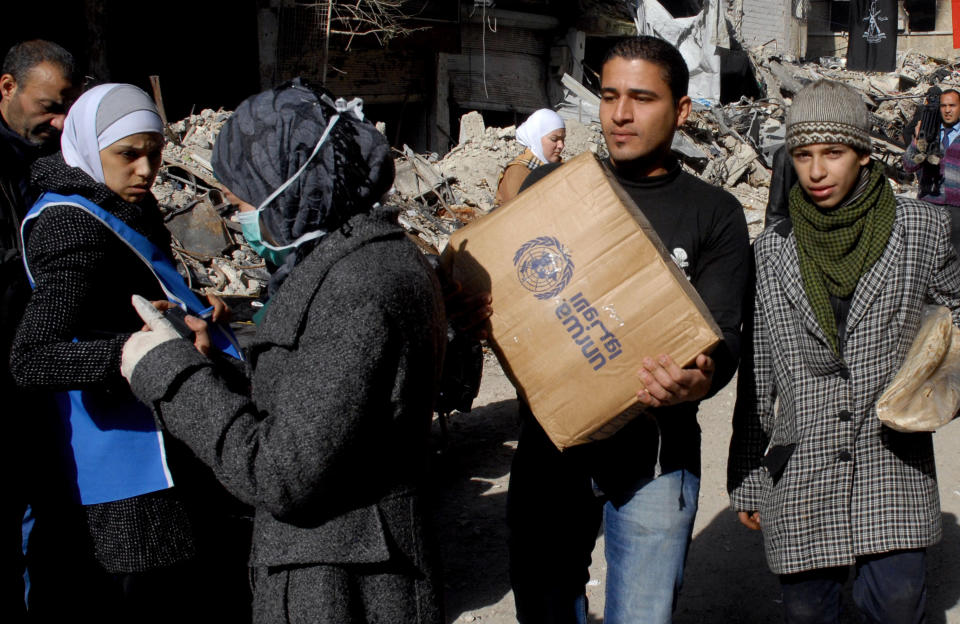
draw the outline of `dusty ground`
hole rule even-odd
[[[510,463],[518,435],[515,393],[494,359],[487,360],[481,392],[471,413],[452,415],[448,449],[436,466],[437,515],[445,562],[447,622],[514,623],[514,606],[507,573],[505,506]],[[687,566],[685,583],[674,620],[676,624],[710,623],[773,624],[782,622],[777,582],[765,565],[759,534],[743,529],[729,508],[725,488],[725,470],[734,387],[733,383],[701,407],[700,421],[703,432],[703,472],[699,511]],[[960,463],[956,459],[960,441],[960,424],[952,424],[935,436],[944,520],[944,541],[929,551],[928,580],[928,620],[931,624],[960,623]],[[602,622],[604,569],[601,536],[597,542],[588,590],[591,621]],[[859,621],[849,614],[843,624]]]

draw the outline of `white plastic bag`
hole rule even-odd
[[[893,429],[904,432],[933,431],[953,419],[960,407],[960,330],[953,325],[950,310],[942,306],[927,305],[924,309],[920,328],[900,370],[882,394],[876,405],[876,414],[882,422]]]

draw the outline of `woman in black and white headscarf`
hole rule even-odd
[[[248,216],[245,230],[258,246],[278,253],[270,301],[248,351],[249,383],[237,388],[223,382],[216,364],[178,336],[141,301],[137,305],[152,329],[133,336],[124,348],[123,370],[138,398],[152,405],[166,431],[184,441],[232,493],[257,509],[251,557],[255,622],[307,621],[328,623],[377,622],[439,623],[442,617],[420,492],[437,378],[445,339],[443,305],[434,273],[396,222],[397,213],[377,203],[392,184],[394,170],[387,142],[363,116],[359,101],[336,100],[297,81],[252,97],[242,103],[220,132],[213,154],[214,172]]]

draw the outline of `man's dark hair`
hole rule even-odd
[[[942,91],[941,94],[941,100],[944,94],[945,95],[949,93],[953,93],[955,95],[959,98],[960,98],[960,91],[959,93],[957,89],[952,88],[948,88],[948,89]]]
[[[49,41],[36,39],[19,43],[10,48],[4,59],[0,74],[8,74],[12,75],[17,84],[23,86],[31,69],[44,62],[48,62],[59,67],[68,79],[73,80],[75,76],[75,62],[73,56],[65,49],[59,45]]]
[[[643,60],[658,65],[661,70],[661,76],[665,83],[670,87],[674,103],[678,102],[681,97],[687,95],[689,79],[689,71],[681,54],[673,45],[659,38],[650,36],[639,36],[621,41],[610,48],[603,61],[603,65],[614,58],[623,58],[627,60]]]

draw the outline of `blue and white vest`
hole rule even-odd
[[[173,487],[173,480],[168,467],[162,432],[158,429],[150,408],[130,396],[119,401],[102,393],[74,390],[58,393],[57,400],[66,438],[69,443],[75,464],[75,492],[79,502],[85,505],[115,501]],[[26,215],[21,226],[21,238],[24,250],[30,229],[38,216],[49,205],[70,205],[84,210],[116,234],[152,271],[169,300],[194,316],[205,317],[210,310],[185,283],[168,256],[149,240],[114,215],[80,195],[66,196],[48,192],[42,195]],[[229,328],[211,323],[209,329],[212,344],[226,354],[238,359],[243,359],[235,338]],[[32,288],[36,286],[24,252],[23,261]]]

